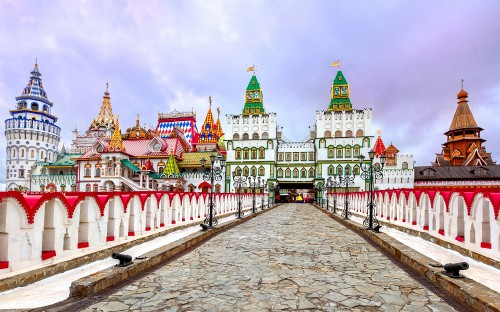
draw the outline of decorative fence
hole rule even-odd
[[[26,194],[19,192],[11,191],[9,192],[0,192],[0,276],[16,270],[51,262],[55,259],[69,258],[75,255],[95,251],[108,245],[151,233],[172,225],[186,223],[192,220],[202,221],[208,213],[209,193],[157,192],[104,192],[30,193]],[[233,193],[214,193],[215,215],[237,211],[238,194]],[[252,206],[252,194],[242,194],[242,208],[247,209]],[[263,201],[267,206],[267,200],[262,201],[262,197],[268,194],[256,194],[256,205],[259,209]]]
[[[427,232],[431,235],[455,244],[469,250],[481,253],[500,262],[500,221],[499,217],[500,201],[500,188],[436,188],[432,189],[405,189],[374,191],[375,216],[380,220],[415,230]],[[370,196],[369,192],[348,193],[351,210],[359,213],[368,214],[368,205],[370,201]],[[338,193],[337,208],[343,209],[345,201],[345,194]],[[333,204],[333,194],[330,194],[330,203]]]

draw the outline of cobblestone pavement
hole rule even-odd
[[[425,288],[359,236],[311,206],[304,204],[286,204],[219,235],[192,251],[127,286],[85,311],[258,311],[281,310],[367,311],[455,311],[440,298]]]

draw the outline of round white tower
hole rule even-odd
[[[47,95],[42,84],[41,75],[38,69],[38,64],[36,63],[29,80],[28,84],[20,96],[16,97],[16,109],[10,110],[11,118],[5,120],[5,134],[7,143],[6,154],[6,190],[12,190],[16,189],[23,190],[30,190],[31,175],[36,166],[54,162],[57,160],[58,145],[60,141],[60,128],[54,124],[58,120],[51,112],[53,103],[48,100]]]

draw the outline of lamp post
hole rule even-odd
[[[242,210],[241,193],[241,189],[246,183],[247,178],[246,177],[241,175],[241,171],[238,172],[234,171],[233,174],[234,186],[236,187],[238,194],[238,201],[237,206],[238,204],[238,210],[236,216],[239,220],[245,214]]]
[[[252,188],[252,192],[253,196],[252,201],[252,213],[256,213],[256,188],[258,188],[260,183],[260,177],[252,176],[248,176],[247,178],[249,186],[250,187]]]
[[[337,194],[337,187],[341,186],[340,185],[340,181],[338,181],[339,176],[335,174],[334,174],[332,183],[333,191],[333,198],[334,204],[333,209],[333,213],[336,214]]]
[[[329,194],[331,189],[333,185],[333,182],[331,177],[329,177],[326,182],[325,184],[326,190],[326,210],[329,210]]]
[[[264,178],[263,180],[262,178],[261,183],[262,181],[260,189],[261,191],[261,210],[264,210],[265,206],[264,208],[264,193],[267,188],[267,182]]]
[[[374,216],[374,209],[375,205],[373,201],[374,197],[374,180],[383,178],[383,174],[382,171],[384,167],[386,160],[386,155],[380,155],[380,166],[374,165],[373,161],[375,157],[375,153],[372,148],[368,154],[370,159],[370,163],[364,163],[365,156],[361,155],[359,156],[359,160],[361,173],[361,177],[364,181],[368,180],[369,184],[369,201],[368,205],[369,211],[368,216],[363,220],[363,225],[367,227],[367,230],[374,230],[377,225],[378,227],[378,220]]]
[[[353,186],[356,172],[353,171],[353,173],[351,177],[350,175],[350,167],[346,167],[345,170],[345,175],[342,177],[339,176],[339,186],[345,185],[345,189],[344,194],[345,194],[344,205],[344,210],[341,215],[345,218],[343,219],[348,219],[351,215],[350,211],[349,210],[349,186]]]
[[[205,168],[206,162],[205,158],[200,159],[200,163],[203,171],[204,171],[203,178],[206,182],[210,182],[209,207],[209,213],[201,226],[205,229],[212,228],[216,226],[218,222],[215,216],[214,209],[214,201],[213,197],[214,187],[214,181],[221,181],[223,177],[223,169],[225,165],[225,160],[222,155],[217,156],[214,154],[210,154],[210,167]]]
[[[317,183],[314,187],[315,194],[316,200],[316,204],[321,207],[322,207],[322,203],[321,199],[322,199],[321,195],[322,195],[323,188],[321,183]]]

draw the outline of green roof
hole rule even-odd
[[[253,75],[250,81],[246,90],[260,90],[260,85],[255,75]]]
[[[339,70],[333,82],[333,85],[344,85],[348,84],[348,83],[343,74],[340,70]]]
[[[140,168],[139,168],[133,164],[133,163],[126,159],[121,159],[120,162],[127,167],[133,171],[136,172],[140,171]]]
[[[76,161],[72,160],[72,158],[77,158],[81,156],[81,154],[65,154],[67,155],[63,155],[62,158],[61,158],[54,163],[52,163],[44,165],[44,167],[50,168],[53,167],[72,167],[76,166]]]
[[[167,162],[163,171],[163,174],[169,176],[173,174],[179,174],[180,172],[173,154],[171,154]]]

